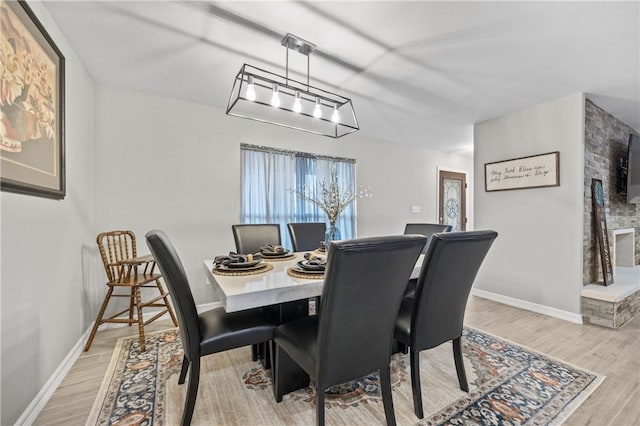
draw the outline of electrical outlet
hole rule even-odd
[[[412,205],[411,208],[411,213],[416,214],[421,212],[421,206],[417,205]]]

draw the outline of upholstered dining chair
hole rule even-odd
[[[463,330],[464,315],[469,293],[478,271],[489,249],[497,236],[496,231],[473,231],[469,232],[438,233],[433,235],[424,260],[416,289],[415,298],[404,297],[400,308],[394,334],[395,340],[409,346],[410,357],[411,379],[415,413],[418,418],[423,418],[420,378],[419,355],[422,350],[430,349],[449,341],[453,341],[453,353],[460,389],[468,393],[469,388],[464,368],[461,341]]]
[[[261,247],[271,244],[281,245],[281,241],[280,224],[237,224],[232,226],[232,230],[234,237],[237,253],[247,254],[259,252]]]
[[[425,254],[428,246],[431,240],[431,236],[435,233],[444,232],[450,232],[452,228],[451,225],[428,223],[408,223],[405,227],[404,234],[418,234],[425,235],[428,239],[423,249],[421,254]],[[409,280],[405,294],[406,297],[414,297],[417,280],[416,278]]]
[[[272,361],[274,365],[274,393],[277,403],[282,400],[283,395],[309,382],[309,376],[316,382],[316,424],[324,425],[324,391],[329,387],[359,378],[374,371],[379,371],[386,419],[389,425],[395,424],[390,381],[390,360],[393,330],[405,287],[400,284],[408,280],[420,252],[426,241],[426,237],[414,235],[400,235],[339,241],[330,246],[322,294],[323,301],[318,315],[295,320],[280,326],[275,330]]]
[[[180,259],[173,245],[165,233],[156,229],[146,234],[147,245],[156,259],[173,299],[177,312],[182,346],[184,351],[183,361],[178,383],[183,384],[189,370],[189,381],[182,419],[182,426],[190,425],[198,391],[200,372],[200,358],[207,355],[257,343],[271,340],[277,323],[270,315],[260,308],[231,313],[227,313],[220,307],[198,314],[186,274]]]
[[[165,291],[160,281],[161,275],[155,272],[155,260],[150,255],[138,257],[135,236],[134,232],[129,230],[117,230],[99,233],[96,240],[107,277],[107,283],[108,289],[84,349],[88,351],[92,344],[99,326],[105,323],[125,323],[129,325],[137,324],[140,341],[140,351],[146,351],[145,344],[144,326],[168,313],[173,322],[177,326],[176,318]],[[127,308],[105,318],[105,312],[110,302],[114,298],[127,298],[129,302]],[[160,295],[143,300],[141,288],[156,288]],[[146,321],[143,318],[143,309],[148,307],[163,308]],[[127,312],[127,318],[122,317]]]
[[[232,228],[237,253],[246,254],[251,254],[259,252],[261,248],[269,244],[281,245],[280,224],[234,224]],[[268,355],[268,349],[263,341],[262,343],[252,345],[251,349],[252,353],[252,360],[255,361]],[[268,358],[265,363],[265,367],[270,367]]]
[[[288,223],[287,225],[294,252],[309,251],[317,249],[325,238],[326,225],[323,221],[319,223]]]

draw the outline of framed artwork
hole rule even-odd
[[[560,186],[559,161],[559,151],[489,163],[485,164],[485,192],[508,190],[523,189],[556,186]]]
[[[0,154],[1,189],[5,191],[57,199],[63,199],[65,195],[65,153],[64,132],[65,58],[26,2],[0,0],[1,13],[0,54]]]

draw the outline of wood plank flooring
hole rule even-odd
[[[468,303],[465,324],[512,341],[586,369],[607,376],[599,387],[564,424],[570,425],[609,425],[613,426],[640,425],[640,315],[617,331],[596,326],[575,324],[472,296]],[[114,347],[118,338],[136,334],[135,326],[99,331],[90,351],[81,355],[36,420],[35,425],[84,425],[101,384]],[[172,327],[170,320],[155,321],[145,329],[150,332]]]

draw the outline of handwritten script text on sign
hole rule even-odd
[[[486,164],[485,171],[486,187],[487,191],[548,186],[554,186],[559,184],[557,177],[557,153],[551,153],[542,155]]]

